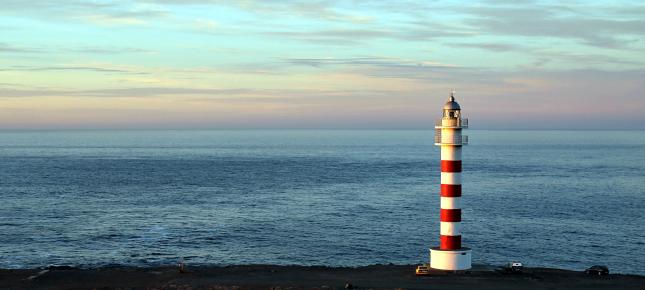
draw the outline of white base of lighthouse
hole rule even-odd
[[[471,249],[467,248],[463,248],[456,250],[440,250],[439,247],[430,248],[430,263],[431,268],[435,269],[444,270],[466,270],[471,268]]]

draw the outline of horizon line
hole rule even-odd
[[[244,127],[238,128],[157,128],[122,128],[117,127],[113,128],[0,128],[0,132],[23,131],[268,131],[291,130],[309,130],[313,131],[318,130],[323,131],[327,130],[332,131],[386,131],[431,131],[435,129],[434,127],[420,128],[412,128],[408,127],[396,128],[363,128],[359,127],[353,128],[345,128],[331,127],[327,128],[321,127],[299,128],[295,127],[291,128],[287,127],[281,128]],[[466,128],[470,131],[645,131],[645,128],[501,128]]]

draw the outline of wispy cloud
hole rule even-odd
[[[263,103],[267,102],[276,103],[295,102],[300,103],[314,100],[330,102],[343,99],[350,101],[358,97],[378,98],[392,96],[393,90],[379,90],[371,89],[367,90],[325,89],[280,89],[238,88],[232,89],[210,88],[175,87],[143,87],[111,88],[87,90],[78,90],[28,87],[11,84],[0,84],[0,97],[33,97],[52,96],[109,98],[109,97],[128,98],[175,97],[181,97],[188,101],[195,100],[204,101],[252,103],[256,101]]]
[[[79,97],[127,97],[131,98],[167,96],[192,96],[199,95],[203,96],[228,95],[236,95],[247,94],[254,91],[246,89],[205,89],[189,88],[167,87],[147,87],[125,88],[93,89],[95,90],[67,90],[44,88],[24,88],[18,89],[17,88],[0,88],[0,97],[35,97],[56,96]]]
[[[357,24],[370,22],[374,20],[373,16],[357,13],[356,10],[349,12],[338,9],[335,1],[295,1],[291,0],[275,1],[248,0],[242,1],[204,0],[149,0],[143,2],[168,5],[196,5],[223,6],[234,7],[249,12],[261,15],[280,15],[284,17],[304,17],[312,19],[327,20],[327,21],[356,23]]]
[[[42,0],[35,0],[27,2],[14,0],[6,0],[2,2],[2,7],[0,14],[14,15],[24,17],[31,17],[39,19],[76,21],[80,21],[104,26],[123,25],[138,25],[145,24],[150,19],[157,19],[169,16],[168,12],[159,6],[140,3],[132,3],[117,1],[108,2],[64,0],[54,2]]]
[[[373,78],[393,78],[415,80],[453,80],[463,76],[479,74],[481,70],[427,60],[425,61],[420,61],[397,58],[377,57],[355,57],[353,58],[318,58],[296,59],[282,59],[285,63],[296,66],[306,66],[316,68],[321,68],[338,67],[347,72]]]
[[[197,30],[210,33],[211,32],[215,32],[220,26],[220,24],[216,21],[208,19],[196,19],[193,24],[193,28]]]
[[[35,47],[11,44],[0,42],[0,53],[27,54],[50,54],[73,53],[96,54],[103,54],[107,55],[120,54],[147,53],[154,53],[154,50],[132,47],[102,46],[91,46],[69,47],[44,46],[40,47]]]
[[[443,38],[456,37],[462,37],[473,33],[464,29],[441,29],[432,27],[436,25],[420,22],[414,22],[398,26],[395,29],[391,28],[380,28],[376,27],[356,29],[305,30],[291,31],[269,31],[262,33],[266,35],[289,38],[295,40],[320,44],[335,45],[353,45],[364,44],[376,40],[393,40],[398,41],[421,42]]]
[[[530,53],[536,56],[536,61],[540,64],[535,67],[543,66],[551,62],[566,62],[575,64],[579,67],[584,67],[591,68],[599,66],[607,66],[612,67],[615,69],[621,69],[624,67],[641,67],[645,64],[645,60],[633,60],[606,55],[599,54],[572,52],[568,51],[539,49],[530,51]]]
[[[573,39],[589,45],[610,48],[620,48],[629,46],[629,37],[645,37],[645,19],[636,19],[588,15],[586,7],[575,7],[544,5],[535,5],[530,7],[507,6],[455,8],[458,12],[465,13],[467,17],[465,23],[479,30],[479,32],[491,35],[503,35]]]
[[[104,73],[136,74],[148,74],[148,72],[116,68],[94,66],[72,65],[67,66],[42,66],[38,67],[28,66],[13,66],[4,68],[0,67],[0,72],[12,72],[16,71],[31,72],[54,71],[84,71]]]
[[[77,92],[75,93],[79,95],[99,97],[143,97],[166,96],[178,96],[197,95],[208,96],[235,95],[248,94],[255,91],[251,89],[224,89],[202,88],[189,88],[167,87],[143,87],[141,88],[122,88],[110,89],[88,90]]]
[[[72,52],[92,54],[105,54],[109,55],[116,54],[133,54],[143,53],[147,54],[156,52],[154,50],[132,47],[112,47],[86,46],[84,47],[73,48],[63,49],[59,49],[55,52]]]
[[[645,64],[645,60],[642,60],[596,53],[571,51],[555,47],[544,48],[540,46],[523,45],[511,43],[469,42],[459,42],[457,43],[446,43],[443,44],[458,49],[468,48],[477,49],[499,54],[504,54],[510,52],[527,55],[534,58],[532,65],[522,64],[523,68],[531,68],[542,67],[548,64],[556,64],[569,63],[567,70],[573,65],[579,67],[613,66],[617,69],[625,67],[638,67]]]
[[[392,32],[384,30],[366,29],[335,29],[333,30],[303,31],[271,31],[265,32],[262,34],[273,36],[284,37],[300,41],[311,42],[321,44],[346,45],[355,45],[367,40],[382,38],[388,38],[394,35]]]
[[[0,42],[0,53],[37,53],[41,52],[41,50],[29,47],[18,46],[6,43]]]
[[[453,68],[457,66],[453,65],[430,61],[422,61],[408,60],[399,58],[377,57],[354,57],[352,58],[293,58],[281,59],[286,63],[294,65],[317,67],[318,68],[326,66],[338,65],[347,66],[369,66],[391,68],[397,67],[398,68]]]
[[[494,52],[506,52],[510,51],[521,52],[525,52],[532,48],[525,46],[512,43],[505,43],[479,42],[481,43],[473,42],[455,42],[453,43],[444,43],[444,45],[450,46],[454,48],[472,48],[484,50]]]

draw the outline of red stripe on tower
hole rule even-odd
[[[462,194],[461,189],[461,184],[441,184],[441,196],[446,197],[461,197]]]
[[[440,238],[440,249],[443,250],[456,250],[461,248],[461,236],[455,236],[441,235]]]
[[[444,208],[440,209],[440,221],[443,222],[461,222],[461,209],[442,209]]]
[[[441,171],[444,172],[461,172],[462,170],[462,164],[461,160],[441,160]]]

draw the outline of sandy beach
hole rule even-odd
[[[92,269],[82,269],[63,267],[44,269],[0,269],[0,289],[7,289],[344,289],[348,282],[357,289],[556,289],[645,289],[645,276],[614,274],[602,277],[586,276],[583,272],[556,269],[538,268],[528,268],[521,274],[511,274],[495,271],[494,267],[476,266],[468,272],[455,274],[451,273],[436,272],[429,276],[417,277],[414,273],[415,265],[377,265],[353,268],[313,266],[238,265],[240,266],[188,266],[185,273],[180,273],[176,267],[137,268],[133,267],[111,267]]]

